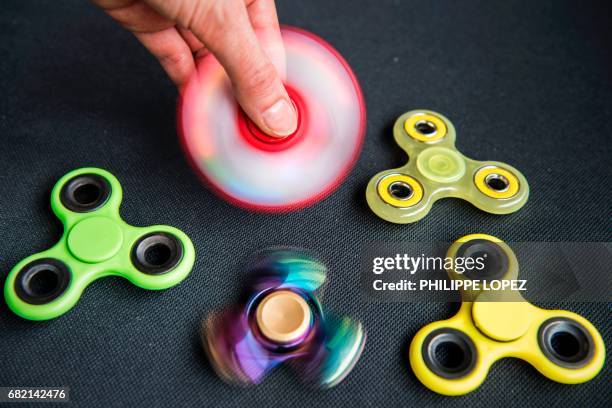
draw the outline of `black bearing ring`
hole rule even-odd
[[[181,242],[173,235],[163,232],[155,232],[143,236],[135,243],[132,249],[131,259],[134,266],[143,273],[156,275],[165,273],[171,270],[181,261],[183,254],[183,247]]]
[[[495,242],[485,239],[474,239],[462,244],[457,251],[455,257],[472,258],[482,257],[486,254],[483,269],[473,268],[465,271],[464,276],[470,279],[487,280],[485,281],[501,279],[506,273],[509,267],[509,261],[508,256],[501,246]]]
[[[103,206],[111,195],[111,188],[109,182],[103,177],[97,174],[90,173],[76,176],[69,180],[62,188],[60,194],[61,203],[68,209],[74,212],[83,213],[93,211]]]
[[[540,327],[538,333],[538,343],[540,348],[546,357],[554,363],[565,368],[576,369],[584,366],[592,360],[594,353],[594,342],[592,336],[584,326],[576,321],[565,317],[556,317],[546,320]]]
[[[428,368],[434,373],[439,376],[448,379],[457,379],[468,375],[474,368],[476,364],[478,356],[477,350],[473,341],[464,333],[458,330],[450,328],[443,328],[433,331],[428,335],[423,343],[422,350],[423,359]],[[449,344],[454,348],[449,352],[454,355],[448,356],[458,360],[450,364],[444,363],[438,356],[438,348],[444,344]]]
[[[70,284],[71,274],[69,269],[66,264],[56,259],[48,258],[34,260],[22,268],[18,273],[15,280],[15,292],[20,299],[27,303],[38,305],[49,303],[63,294]]]

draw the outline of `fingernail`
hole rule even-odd
[[[284,98],[275,103],[265,111],[263,112],[262,117],[264,122],[268,129],[274,133],[272,136],[286,137],[296,131],[297,125],[297,115],[293,106]]]

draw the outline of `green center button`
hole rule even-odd
[[[442,147],[432,147],[426,149],[419,154],[417,158],[417,168],[424,176],[434,181],[442,183],[447,183],[455,181],[461,178],[465,173],[466,166],[464,158],[457,151]]]
[[[75,225],[70,232],[67,241],[70,252],[81,261],[89,263],[96,263],[104,261],[115,255],[121,247],[123,242],[123,237],[121,229],[117,222],[112,219],[105,217],[92,217],[83,220]]]

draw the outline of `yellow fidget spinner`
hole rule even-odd
[[[449,319],[432,323],[419,330],[412,341],[409,352],[410,364],[418,379],[431,390],[444,395],[462,395],[474,390],[483,382],[492,364],[501,358],[512,357],[527,361],[545,376],[560,383],[573,384],[585,382],[596,376],[603,366],[605,357],[605,347],[601,335],[589,321],[574,313],[562,310],[547,310],[539,308],[526,301],[518,292],[500,292],[465,290],[462,294],[463,303],[457,314]],[[447,269],[451,280],[516,280],[518,275],[518,263],[515,255],[508,245],[496,238],[485,234],[475,234],[463,237],[452,244],[447,253],[448,257],[476,258],[486,255],[486,266],[480,271],[474,270],[460,274]]]
[[[478,161],[467,158],[458,151],[455,146],[456,133],[453,124],[441,114],[426,110],[413,110],[402,115],[396,120],[393,131],[396,142],[410,156],[410,161],[403,167],[380,172],[371,179],[367,187],[366,196],[369,206],[379,217],[394,223],[411,223],[419,220],[427,214],[436,200],[447,197],[463,198],[482,210],[496,214],[506,214],[519,210],[528,200],[529,188],[525,177],[516,169],[505,163],[489,161]]]

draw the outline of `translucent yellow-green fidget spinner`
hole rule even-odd
[[[455,144],[456,133],[453,124],[441,114],[426,110],[414,110],[401,115],[395,122],[393,132],[396,142],[408,155],[410,160],[405,166],[380,172],[371,179],[367,187],[366,196],[369,207],[380,217],[393,223],[411,223],[419,220],[427,214],[436,200],[448,197],[464,198],[480,209],[495,214],[506,214],[516,211],[522,207],[528,199],[529,189],[526,179],[517,169],[505,163],[490,161],[478,161],[467,158],[456,149]]]
[[[443,395],[463,395],[477,388],[484,381],[491,366],[499,359],[510,357],[525,360],[547,377],[560,383],[575,384],[590,380],[601,371],[605,358],[605,346],[601,335],[591,323],[580,315],[564,310],[549,310],[538,308],[527,301],[515,290],[497,291],[469,289],[461,292],[463,302],[457,314],[449,319],[431,323],[419,330],[411,342],[409,353],[410,364],[417,378],[430,389]],[[483,234],[473,234],[458,239],[448,250],[447,257],[454,258],[460,257],[467,258],[487,257],[486,268],[461,274],[451,269],[446,271],[452,280],[490,281],[497,280],[506,281],[517,280],[519,270],[517,258],[510,247],[497,238]]]

